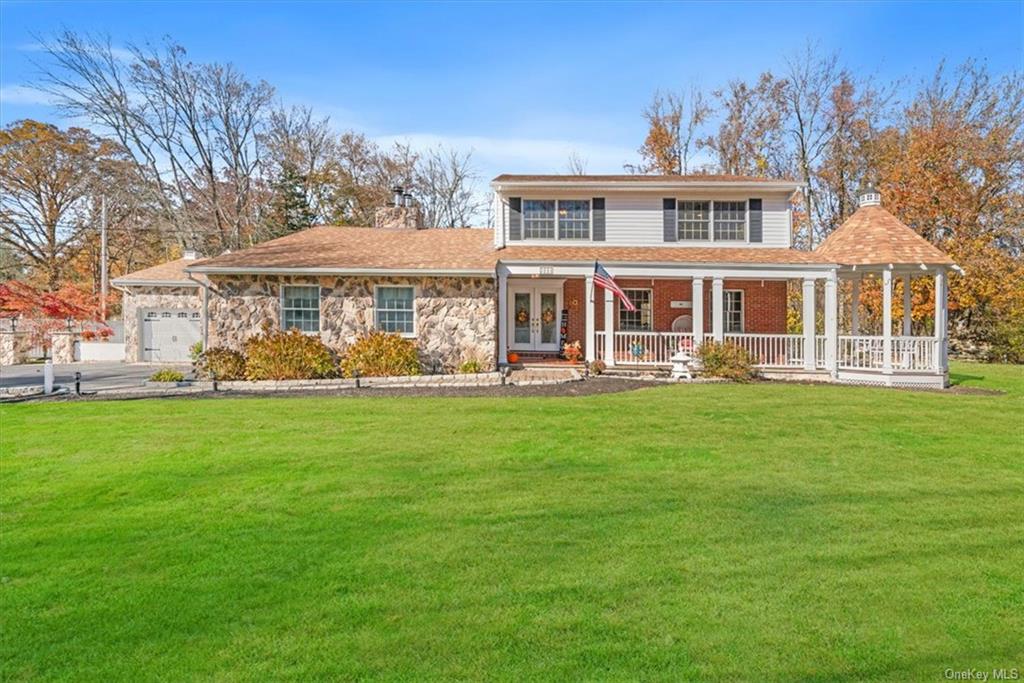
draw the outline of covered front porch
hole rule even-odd
[[[559,356],[563,343],[580,341],[586,362],[599,360],[611,368],[669,368],[672,356],[679,350],[693,351],[708,340],[736,344],[746,350],[766,377],[904,386],[944,387],[947,383],[945,299],[946,277],[945,268],[884,267],[873,270],[833,265],[692,267],[602,263],[625,291],[648,290],[652,300],[641,330],[633,316],[624,324],[619,302],[610,292],[593,285],[593,264],[506,264],[499,268],[499,356],[504,361],[513,353],[524,359]],[[910,284],[912,277],[933,277],[938,311],[927,334],[911,325]],[[875,329],[865,330],[860,321],[860,282],[864,276],[880,278],[883,314]],[[787,325],[788,288],[799,291],[800,326]],[[894,330],[893,293],[897,277],[903,282],[903,300],[899,330]]]

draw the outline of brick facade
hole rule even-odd
[[[786,333],[787,282],[778,280],[725,280],[724,289],[743,290],[744,310],[744,331],[750,333],[782,334]],[[615,280],[624,289],[652,289],[652,303],[653,331],[670,331],[673,321],[679,316],[687,314],[693,309],[671,309],[671,301],[692,301],[692,286],[690,280],[640,279],[621,279]],[[585,308],[586,304],[585,283],[584,279],[570,279],[565,281],[563,288],[563,306],[569,310],[567,341],[581,340],[585,344]],[[712,285],[710,279],[706,279],[704,287],[704,301],[705,332],[710,333],[712,328],[711,309]],[[604,330],[604,313],[603,290],[598,290],[595,311],[596,330]],[[618,303],[615,308],[618,317]]]

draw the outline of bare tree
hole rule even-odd
[[[338,140],[331,129],[328,117],[316,118],[309,107],[295,107],[288,109],[280,106],[270,114],[266,130],[261,139],[266,149],[265,172],[276,178],[284,174],[286,169],[291,169],[302,178],[307,199],[318,223],[329,223],[335,221],[336,198],[339,181],[342,175]]]
[[[713,108],[707,103],[703,91],[695,85],[690,87],[690,93],[687,104],[686,122],[685,131],[682,135],[680,146],[682,173],[687,175],[690,171],[690,155],[696,144],[698,132],[709,117],[713,112]]]
[[[694,148],[697,134],[712,111],[701,90],[695,86],[691,86],[688,98],[674,92],[664,93],[656,91],[650,104],[644,109],[643,116],[648,124],[648,132],[643,144],[638,151],[643,161],[638,165],[626,165],[626,170],[633,173],[652,173],[666,175],[688,174],[691,154]]]
[[[424,211],[424,222],[427,227],[469,227],[474,219],[485,207],[485,201],[475,193],[473,185],[479,177],[471,164],[472,153],[440,146],[425,153],[417,167],[416,180],[416,191]]]
[[[587,160],[582,157],[577,150],[572,150],[568,156],[566,169],[568,174],[573,175],[586,175],[587,171]]]
[[[764,72],[753,86],[738,80],[730,81],[727,87],[713,93],[725,115],[716,134],[700,140],[698,146],[708,149],[715,155],[721,173],[760,176],[785,174],[788,165],[783,126],[787,110],[786,95],[787,82],[776,78],[769,72]]]
[[[274,91],[266,82],[250,82],[230,65],[198,64],[188,61],[184,48],[169,41],[162,48],[130,46],[131,59],[123,62],[115,53],[109,40],[65,31],[46,44],[51,63],[43,66],[42,88],[56,96],[59,105],[68,115],[85,117],[116,138],[129,151],[141,174],[160,190],[157,199],[167,219],[184,240],[198,246],[211,239],[218,246],[236,248],[250,237],[259,220],[258,175],[261,153],[259,138]]]

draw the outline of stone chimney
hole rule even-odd
[[[881,206],[881,194],[870,181],[869,181],[858,190],[858,207],[875,206]]]
[[[374,227],[382,229],[424,229],[422,212],[410,193],[400,186],[395,186],[393,190],[393,200],[388,206],[377,209],[374,216]]]

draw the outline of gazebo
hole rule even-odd
[[[948,385],[948,314],[947,309],[948,271],[960,269],[950,257],[923,238],[881,206],[881,193],[869,185],[859,192],[859,209],[818,247],[815,254],[837,265],[838,286],[849,290],[850,311],[843,330],[839,330],[838,308],[845,297],[835,297],[836,310],[826,310],[826,335],[834,345],[834,378],[841,382],[943,388]],[[935,316],[930,334],[914,336],[912,321],[912,280],[916,277],[933,277],[935,292]],[[882,319],[876,334],[865,334],[861,328],[860,305],[860,289],[863,278],[881,279]],[[902,323],[894,333],[893,308],[894,281],[902,278]]]

